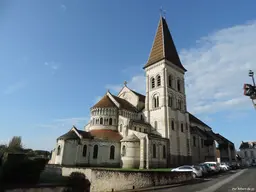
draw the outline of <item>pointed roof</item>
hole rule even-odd
[[[92,108],[103,108],[116,107],[115,103],[111,100],[107,94],[106,95],[102,97],[102,99],[95,104]]]
[[[151,51],[148,61],[144,67],[144,69],[152,65],[157,62],[162,60],[165,59],[171,62],[178,67],[183,70],[186,71],[186,70],[181,63],[180,59],[177,52],[175,45],[167,24],[166,20],[161,16],[160,19],[155,37]]]

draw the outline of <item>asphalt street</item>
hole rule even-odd
[[[152,189],[149,191],[164,192],[217,192],[238,191],[254,191],[256,192],[256,168],[247,168],[249,169],[237,170],[233,170],[206,178],[199,178],[192,182],[185,185],[181,185],[181,186],[162,189],[156,189],[152,190]]]
[[[216,192],[220,192],[239,191],[254,191],[256,192],[256,167],[250,167],[252,168],[248,168],[248,170],[228,183],[219,188]]]

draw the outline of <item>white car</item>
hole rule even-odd
[[[191,165],[193,166],[187,165],[183,165],[185,166],[181,166],[171,170],[173,172],[192,172],[192,174],[193,178],[200,177],[204,176],[203,175],[201,168],[199,166],[195,166]]]
[[[216,173],[220,172],[220,164],[216,162],[204,162],[204,164],[208,164],[207,165],[212,171]]]
[[[221,163],[220,166],[221,170],[224,171],[228,171],[229,170],[229,166],[227,164],[223,163]]]

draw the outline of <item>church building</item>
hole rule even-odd
[[[125,83],[123,87],[117,95],[112,94],[109,90],[90,110],[90,120],[83,130],[79,130],[75,127],[57,139],[56,147],[52,153],[52,157],[49,163],[69,166],[112,167],[135,168],[148,168],[171,167],[192,163],[191,144],[191,138],[189,116],[186,105],[185,84],[184,76],[186,71],[180,60],[165,18],[160,17],[157,30],[148,60],[144,67],[146,82],[146,95],[143,95],[133,90]],[[212,154],[213,159],[214,161],[214,154]],[[209,145],[213,145],[212,141]]]

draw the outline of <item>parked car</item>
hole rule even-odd
[[[203,174],[202,171],[199,166],[189,165],[183,165],[185,166],[181,166],[171,170],[173,172],[185,172],[189,171],[187,172],[192,172],[192,176],[195,178],[198,177],[202,177]]]
[[[204,162],[204,164],[207,164],[210,168],[212,171],[212,172],[216,173],[220,172],[220,164],[216,162]]]
[[[221,172],[222,171],[228,171],[230,169],[228,165],[226,163],[222,162],[220,165]]]
[[[202,163],[198,165],[203,166],[206,168],[207,172],[207,174],[209,174],[213,173],[213,171],[209,165],[204,163]]]
[[[210,172],[210,168],[205,164],[200,164],[198,165],[201,169],[204,177],[205,176],[208,175]]]

